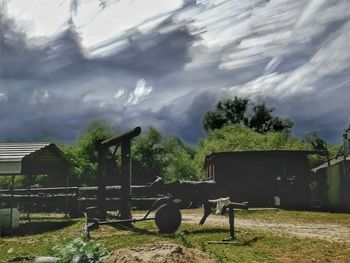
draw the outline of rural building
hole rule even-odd
[[[53,209],[61,208],[61,211],[67,212],[69,202],[67,193],[68,184],[68,180],[71,168],[71,164],[60,149],[54,143],[0,143],[0,177],[7,176],[11,176],[11,184],[10,189],[0,189],[0,207],[6,208],[10,208],[12,213],[12,209],[20,206],[23,210],[32,211],[36,205],[50,204]],[[33,176],[42,176],[42,186],[61,186],[62,195],[50,196],[50,197],[33,194],[31,186],[33,183]],[[15,176],[19,175],[25,176],[27,180],[25,180],[27,185],[25,189],[14,189]]]
[[[310,168],[307,156],[311,154],[317,154],[320,152],[312,151],[272,150],[264,151],[249,151],[223,152],[213,153],[207,156],[205,162],[206,172],[208,180],[214,180],[222,190],[224,195],[230,196],[233,201],[248,201],[251,206],[280,206],[286,208],[294,208],[301,209],[310,207],[310,189],[309,184]]]
[[[70,163],[62,151],[53,143],[0,143],[0,176],[13,175],[25,175],[29,176],[34,175],[46,175],[54,177],[58,181],[54,184],[66,183],[66,179],[59,183],[60,178],[66,178],[70,170]]]

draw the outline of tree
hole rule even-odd
[[[253,114],[250,119],[250,120],[247,121],[247,126],[254,130],[255,131],[261,133],[265,133],[269,131],[290,131],[294,124],[293,123],[290,119],[280,119],[282,118],[272,116],[272,112],[276,109],[267,107],[265,103],[264,102],[262,103],[254,106],[253,109]]]
[[[76,144],[72,146],[61,146],[62,149],[72,162],[73,166],[73,181],[79,184],[94,184],[96,176],[96,165],[97,159],[96,152],[96,147],[97,143],[104,140],[112,137],[117,134],[115,129],[109,122],[98,120],[100,121],[95,121],[89,124],[81,133]]]
[[[244,98],[239,98],[235,96],[233,100],[229,99],[224,101],[219,101],[216,106],[216,110],[208,113],[204,116],[203,123],[205,130],[209,131],[213,131],[213,130],[222,128],[225,124],[247,124],[248,120],[245,115],[246,111],[247,111],[247,107],[249,100]]]
[[[209,132],[218,129],[220,129],[226,125],[233,124],[238,124],[246,126],[260,133],[265,133],[269,131],[289,131],[293,126],[293,122],[289,119],[282,119],[272,115],[274,108],[267,107],[264,102],[256,105],[248,99],[235,96],[233,100],[230,99],[218,102],[214,111],[207,112],[203,119],[203,125],[205,130]],[[248,105],[253,107],[250,115]]]
[[[178,179],[195,179],[196,177],[195,170],[192,164],[192,161],[194,157],[194,150],[183,143],[179,138],[163,136],[160,132],[153,128],[150,128],[147,132],[138,137],[133,141],[132,150],[133,159],[139,163],[147,170],[154,171],[155,175],[163,177],[167,181],[172,181]]]

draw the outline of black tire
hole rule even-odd
[[[173,233],[178,229],[181,224],[182,218],[180,210],[174,205],[170,204],[164,204],[157,209],[155,215],[155,222],[158,228],[160,233],[168,234],[172,234]]]

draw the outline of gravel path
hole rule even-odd
[[[235,219],[235,226],[239,228],[245,228],[263,230],[277,234],[286,234],[295,236],[300,237],[304,237],[315,238],[329,241],[338,242],[345,242],[350,243],[350,221],[349,225],[331,224],[318,224],[302,223],[298,222],[296,223],[274,222],[267,222],[263,220],[259,219],[254,220],[250,219]],[[214,215],[210,215],[207,219],[205,225],[220,226],[228,226],[228,218],[223,216]],[[202,215],[187,213],[183,215],[183,223],[198,224]]]
[[[280,235],[290,235],[305,238],[313,238],[335,242],[350,243],[350,221],[349,225],[333,224],[322,224],[318,223],[316,224],[296,222],[295,223],[289,222],[280,222],[263,220],[259,218],[255,219],[235,219],[235,227],[260,230]],[[186,210],[182,215],[182,223],[193,224],[198,225],[202,215],[198,210]],[[211,214],[206,221],[205,226],[221,226],[229,227],[228,217]],[[142,215],[135,215],[136,218]]]

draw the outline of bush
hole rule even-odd
[[[63,245],[57,245],[53,247],[53,255],[61,259],[56,263],[89,263],[98,262],[99,259],[106,254],[105,250],[100,244],[95,242],[91,240],[90,241],[84,240],[80,238],[77,238],[67,244]]]

